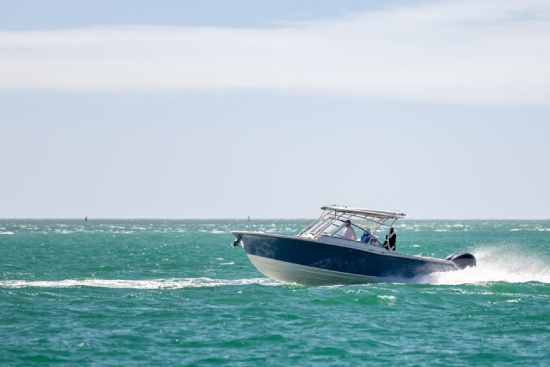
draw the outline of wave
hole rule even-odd
[[[278,286],[283,284],[266,278],[238,279],[234,280],[203,278],[175,278],[172,279],[134,280],[113,279],[115,280],[101,279],[91,279],[77,280],[69,279],[57,281],[28,281],[16,280],[0,281],[0,287],[7,288],[25,288],[29,287],[50,288],[92,287],[123,289],[171,289],[194,288],[249,285],[254,284],[265,286]]]

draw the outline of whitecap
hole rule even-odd
[[[387,302],[391,305],[395,304],[396,298],[395,296],[391,295],[379,295],[378,298]]]
[[[255,284],[265,286],[279,286],[283,284],[266,278],[236,279],[235,280],[203,278],[182,278],[162,279],[140,280],[110,279],[85,279],[83,280],[69,279],[57,281],[33,281],[11,280],[0,282],[0,287],[9,288],[25,288],[29,287],[50,288],[90,287],[121,289],[172,289],[193,288],[214,287],[235,286],[250,285]]]
[[[71,230],[61,229],[57,229],[56,228],[55,233],[66,234],[72,234],[75,232]]]

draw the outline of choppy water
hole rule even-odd
[[[399,251],[406,253],[440,257],[456,252],[473,252],[478,260],[478,268],[408,279],[389,279],[388,283],[347,286],[315,287],[282,284],[265,278],[254,269],[241,248],[231,248],[233,228],[296,234],[309,221],[149,220],[0,220],[0,366],[62,365],[121,366],[137,365],[190,366],[435,366],[519,366],[550,366],[550,221],[403,221],[397,226]]]

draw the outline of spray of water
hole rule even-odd
[[[537,254],[529,251],[523,248],[508,246],[494,246],[477,249],[473,253],[477,260],[477,267],[448,272],[440,272],[414,278],[413,283],[430,284],[444,284],[448,285],[469,284],[476,284],[490,282],[522,283],[533,282],[550,283],[550,260],[548,254]]]

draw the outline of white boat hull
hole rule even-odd
[[[312,285],[343,284],[350,284],[373,283],[384,281],[379,277],[364,276],[339,272],[291,263],[249,254],[247,254],[250,260],[257,270],[266,276],[272,279],[284,282]]]

